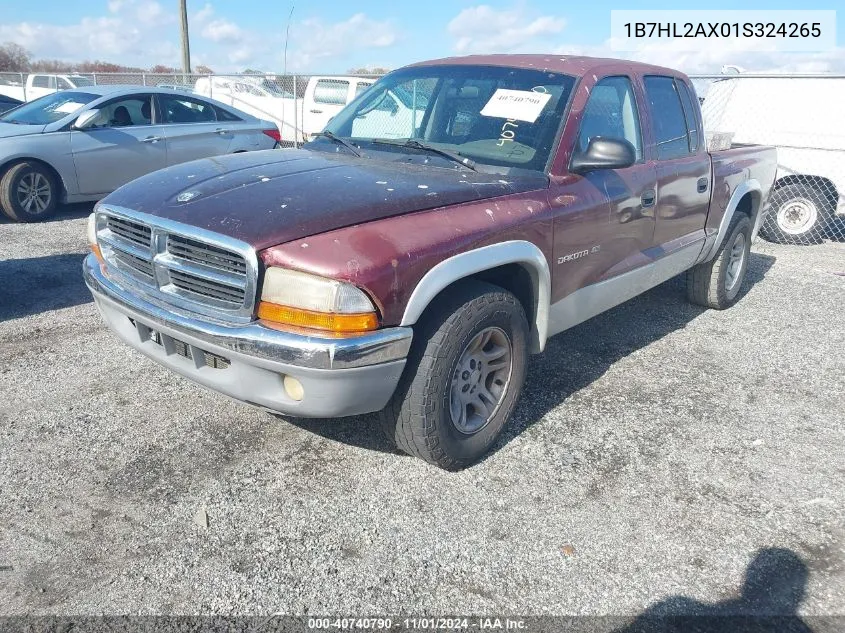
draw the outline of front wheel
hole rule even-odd
[[[511,416],[524,382],[527,364],[528,324],[522,306],[513,294],[491,284],[470,280],[446,290],[437,300],[435,307],[420,323],[403,377],[390,403],[380,414],[384,432],[401,450],[447,470],[458,470],[477,462],[490,448]]]
[[[55,211],[57,207],[59,194],[55,179],[49,169],[36,162],[21,162],[10,167],[0,179],[0,210],[10,219],[17,222],[36,222],[50,217]]]

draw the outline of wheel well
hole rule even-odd
[[[835,206],[838,200],[839,195],[833,182],[829,179],[821,176],[802,174],[794,174],[786,176],[777,180],[774,186],[775,190],[793,184],[802,184],[812,187],[821,193]]]
[[[521,304],[525,312],[527,320],[531,324],[535,323],[537,299],[534,295],[532,277],[528,270],[520,264],[513,263],[496,267],[473,274],[467,278],[480,280],[500,287],[514,294]]]
[[[748,192],[741,198],[736,208],[736,212],[745,214],[747,217],[752,218],[753,210],[753,199],[752,192]]]
[[[2,165],[0,165],[0,179],[13,166],[24,162],[37,163],[49,171],[52,175],[60,190],[60,201],[66,190],[63,180],[58,172],[53,166],[46,162],[37,158],[19,157],[8,161]]]

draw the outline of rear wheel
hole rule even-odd
[[[771,208],[760,229],[760,235],[770,242],[789,244],[817,244],[823,240],[827,226],[833,216],[834,204],[824,193],[812,185],[804,183],[794,183],[775,190],[771,197]]]
[[[527,361],[528,325],[523,308],[514,295],[494,285],[476,281],[466,281],[447,290],[438,298],[435,309],[420,322],[402,380],[390,403],[380,414],[384,432],[401,450],[447,470],[458,470],[477,462],[489,449],[510,417],[520,394],[525,376]]]
[[[21,162],[10,167],[0,180],[0,210],[10,219],[17,222],[36,222],[50,217],[55,211],[57,207],[59,194],[55,179],[49,169],[36,162]]]
[[[720,247],[715,257],[709,261],[697,265],[687,272],[687,291],[689,300],[696,304],[716,309],[724,309],[733,305],[737,300],[747,269],[750,253],[752,223],[745,214],[738,214],[733,219],[729,228],[728,237]]]

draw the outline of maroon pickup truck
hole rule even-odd
[[[541,353],[548,338],[686,271],[689,299],[720,310],[736,302],[777,167],[774,148],[747,146],[707,153],[697,99],[686,75],[666,68],[608,59],[530,55],[452,58],[416,64],[388,74],[339,113],[322,134],[304,147],[205,159],[155,172],[120,188],[97,205],[88,225],[92,254],[84,262],[84,277],[108,326],[129,345],[189,379],[247,403],[295,417],[337,417],[378,411],[387,434],[401,449],[446,469],[462,468],[483,457],[512,414],[524,382],[528,353]]]

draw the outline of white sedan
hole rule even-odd
[[[271,149],[277,146],[280,136],[277,126],[208,98],[166,89],[134,86],[88,86],[81,89],[60,91],[20,106],[0,116],[0,210],[13,221],[39,221],[52,214],[60,202],[96,201],[129,181],[156,170],[186,161],[230,153]]]

